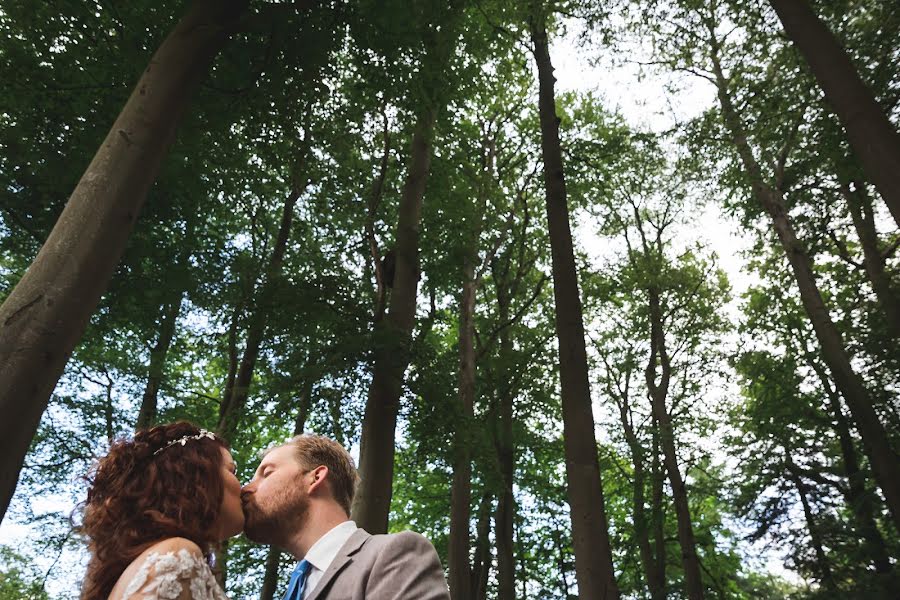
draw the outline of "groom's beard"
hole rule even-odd
[[[283,548],[286,541],[302,530],[307,521],[309,506],[309,498],[297,487],[289,487],[262,504],[258,503],[255,497],[251,495],[243,506],[245,517],[244,533],[250,540]]]

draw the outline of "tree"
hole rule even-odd
[[[0,518],[8,507],[27,448],[52,391],[120,257],[149,188],[173,138],[178,120],[245,6],[243,2],[207,2],[198,0],[160,47],[72,195],[56,226],[28,271],[0,308],[0,359],[3,394],[0,407],[17,417],[6,420],[10,428],[3,436],[5,464],[0,482]],[[212,25],[197,27],[197,22]]]
[[[887,205],[896,222],[900,227],[900,136],[869,88],[860,76],[847,53],[825,24],[818,18],[807,0],[769,0],[787,34],[805,59],[824,92],[826,99],[840,118],[851,146],[866,172]]]

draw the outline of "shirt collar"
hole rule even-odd
[[[304,558],[314,567],[322,572],[326,571],[328,567],[337,555],[340,549],[358,528],[354,521],[348,520],[336,526],[320,538],[310,549]]]

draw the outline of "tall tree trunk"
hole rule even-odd
[[[262,586],[260,593],[260,600],[274,600],[278,585],[279,568],[283,552],[274,546],[270,546],[267,556]],[[294,424],[293,435],[299,435],[303,433],[306,421],[312,405],[312,396],[315,380],[311,377],[307,377],[302,388]]]
[[[485,600],[487,596],[487,590],[492,561],[490,539],[489,540],[492,511],[491,511],[493,499],[491,493],[485,492],[482,496],[479,506],[478,515],[478,520],[476,528],[477,537],[475,541],[475,551],[473,561],[471,583],[471,599],[476,600]]]
[[[143,429],[152,426],[156,420],[157,410],[158,392],[162,383],[166,358],[175,333],[177,320],[184,296],[183,292],[176,298],[161,307],[161,319],[157,341],[150,353],[150,359],[147,382],[142,398],[135,429]]]
[[[431,141],[436,115],[435,109],[428,109],[419,117],[412,140],[410,165],[400,201],[395,251],[396,260],[394,282],[387,316],[375,326],[380,334],[362,427],[359,471],[361,480],[352,508],[353,518],[360,527],[373,534],[386,533],[392,492],[396,422],[404,375],[409,362],[409,348],[415,317],[419,267],[418,245],[422,203],[431,160]]]
[[[812,545],[815,553],[820,579],[827,590],[834,592],[836,588],[829,562],[824,550],[821,537],[808,497],[808,487],[799,476],[793,463],[788,456],[786,464],[789,478],[794,484],[800,499]]]
[[[686,487],[679,469],[674,437],[674,431],[666,404],[671,374],[671,367],[666,346],[662,312],[658,290],[652,287],[648,290],[650,323],[650,355],[645,374],[647,386],[650,393],[653,412],[658,424],[664,460],[671,487],[676,514],[678,534],[685,577],[685,587],[687,596],[692,600],[701,600],[704,596],[704,589],[692,526]],[[657,361],[660,367],[660,376],[658,382],[656,374]]]
[[[881,195],[898,225],[900,227],[900,136],[888,118],[886,111],[879,105],[869,87],[864,83],[849,57],[836,38],[815,14],[807,0],[769,0],[782,23],[787,34],[806,61],[847,133],[848,140],[869,178]]]
[[[513,360],[513,346],[509,328],[504,328],[499,334],[498,345],[497,404],[495,433],[494,438],[501,481],[495,520],[495,537],[497,549],[497,600],[516,600],[515,571],[516,567],[514,538],[515,498],[513,492],[513,484],[515,465],[515,450],[513,436],[514,391],[510,383],[510,366]],[[497,318],[500,323],[507,323],[510,319],[509,281],[505,278],[509,271],[499,268],[497,261],[492,261],[492,274],[495,285],[497,304]]]
[[[803,244],[797,239],[780,191],[766,182],[750,147],[739,116],[728,92],[728,84],[719,62],[719,45],[715,35],[715,23],[707,19],[712,62],[725,124],[729,130],[751,184],[754,196],[769,215],[793,271],[803,304],[822,350],[822,355],[841,394],[845,399],[856,422],[876,478],[884,494],[896,526],[900,531],[900,461],[891,447],[887,434],[873,406],[871,398],[861,379],[852,366],[842,338],[831,317],[818,289],[811,260]]]
[[[459,309],[459,341],[458,408],[459,416],[454,445],[454,470],[451,492],[450,530],[448,544],[448,580],[452,600],[466,600],[471,596],[471,576],[469,558],[470,537],[469,533],[471,493],[471,445],[469,433],[474,417],[475,377],[474,317],[476,294],[476,284],[474,258],[469,251],[463,271],[463,285]]]
[[[649,589],[652,600],[664,600],[665,596],[664,586],[665,582],[659,579],[659,575],[650,542],[650,528],[645,506],[645,493],[646,475],[643,450],[632,422],[627,392],[623,396],[619,405],[620,413],[620,419],[632,459],[633,471],[632,491],[634,532],[638,547],[642,570]]]
[[[659,432],[658,423],[654,415],[651,424],[652,431],[651,486],[652,490],[651,501],[651,522],[653,537],[656,574],[656,580],[662,583],[665,593],[667,558],[665,532],[665,520],[664,487],[665,473],[660,463]]]
[[[559,357],[568,497],[571,511],[572,529],[579,597],[584,599],[603,600],[619,598],[619,590],[615,579],[594,429],[584,334],[583,319],[569,218],[558,119],[555,108],[554,77],[549,52],[544,9],[535,1],[529,25],[539,80],[539,107],[547,214],[551,247]]]
[[[90,165],[76,187],[50,235],[26,273],[0,307],[0,412],[3,416],[0,432],[0,454],[4,458],[0,472],[0,520],[5,514],[30,443],[53,389],[118,263],[146,195],[175,136],[176,127],[194,90],[198,87],[247,3],[243,0],[196,0],[186,15],[157,50]]]
[[[871,202],[863,183],[858,181],[853,183],[854,189],[842,182],[841,189],[847,203],[863,252],[865,271],[875,293],[878,303],[885,315],[888,327],[895,343],[900,343],[900,301],[892,286],[891,279],[885,268],[885,259],[879,247],[878,238]]]

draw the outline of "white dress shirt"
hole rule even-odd
[[[320,538],[310,549],[304,558],[309,562],[311,566],[304,589],[303,599],[309,598],[324,574],[337,555],[340,549],[355,532],[358,528],[354,521],[348,520],[336,526]]]

